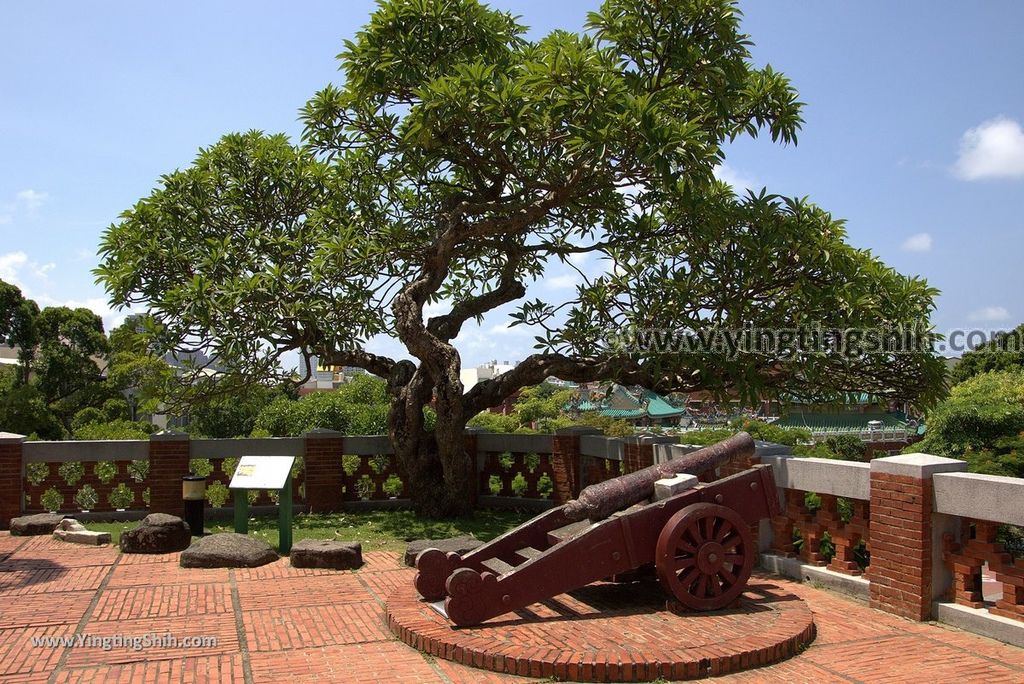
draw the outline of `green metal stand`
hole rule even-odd
[[[290,473],[279,493],[279,551],[283,554],[288,554],[292,546],[292,523],[293,519],[292,478]],[[248,534],[248,489],[234,489],[234,529],[237,534]]]
[[[288,554],[292,546],[292,477],[290,472],[279,495],[279,552],[283,554]]]
[[[248,490],[244,489],[234,489],[234,528],[236,533],[243,534],[247,534],[248,530]]]

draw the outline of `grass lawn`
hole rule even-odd
[[[408,541],[415,539],[431,539],[465,535],[472,535],[486,542],[536,515],[524,512],[487,509],[481,509],[466,517],[446,520],[436,520],[417,517],[412,511],[405,510],[389,511],[385,510],[328,514],[296,514],[293,523],[293,543],[305,538],[327,539],[362,542],[363,551],[386,551],[403,552]],[[277,515],[251,518],[249,524],[249,534],[266,541],[276,549],[278,544],[278,526]],[[113,544],[118,543],[121,532],[136,527],[137,522],[90,522],[85,524],[91,530],[111,532]],[[206,521],[208,532],[233,532],[233,522],[229,520]]]

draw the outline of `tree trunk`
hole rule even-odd
[[[463,437],[465,424],[460,407],[451,407],[454,391],[461,397],[460,387],[435,388],[421,368],[417,369],[409,362],[402,362],[389,380],[392,398],[389,414],[389,434],[400,467],[406,480],[407,490],[417,515],[435,518],[456,517],[470,513],[473,509],[475,473],[475,455],[467,454]],[[433,430],[427,430],[423,411],[433,398],[438,419]]]

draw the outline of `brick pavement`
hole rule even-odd
[[[124,556],[109,548],[77,547],[45,538],[12,538],[0,532],[0,682],[330,682],[522,682],[526,679],[479,670],[423,655],[395,639],[385,626],[383,604],[393,590],[412,580],[393,554],[368,553],[366,566],[353,574],[294,569],[285,560],[254,570],[183,570],[177,567],[177,556]],[[724,682],[1020,682],[1024,681],[1024,650],[934,624],[909,622],[820,589],[772,578],[770,582],[802,598],[813,611],[818,638],[804,652],[779,664],[715,679]],[[139,636],[148,632],[218,636],[218,645],[195,649],[112,650],[32,646],[32,637],[123,634]]]

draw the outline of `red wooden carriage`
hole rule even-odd
[[[653,493],[655,478],[708,469],[741,452],[751,456],[754,444],[746,434],[721,444],[602,484],[590,501],[627,503],[602,520],[575,520],[581,505],[576,501],[549,510],[464,556],[429,548],[418,555],[415,585],[420,594],[458,626],[472,625],[600,580],[626,576],[653,569],[665,592],[687,608],[703,611],[725,608],[741,596],[758,554],[752,529],[760,520],[778,513],[778,501],[772,468],[760,465],[713,482],[700,484],[660,500],[632,504],[626,496]]]

